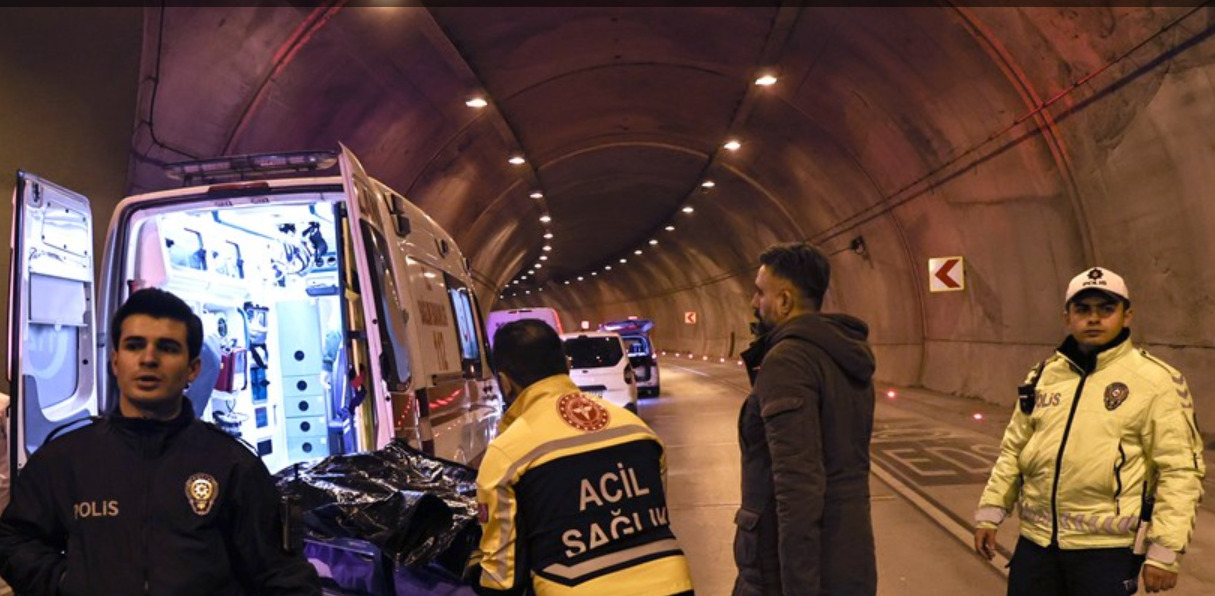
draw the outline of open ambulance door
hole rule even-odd
[[[366,361],[360,362],[360,350],[354,350],[350,365],[355,373],[363,376],[368,400],[364,402],[364,408],[375,412],[370,424],[360,424],[360,433],[366,432],[369,444],[359,443],[365,449],[380,449],[395,437],[393,399],[404,400],[412,380],[403,309],[405,297],[396,284],[391,264],[393,230],[385,227],[378,203],[384,200],[376,190],[377,186],[366,174],[360,163],[350,150],[342,144],[339,162],[345,191],[353,262],[357,270],[358,287],[348,287],[347,295],[357,295],[360,304],[367,347]],[[407,411],[416,417],[416,408],[409,407]]]
[[[93,246],[92,217],[88,200],[83,196],[29,174],[19,171],[13,199],[9,309],[8,375],[11,391],[9,435],[10,473],[14,476],[30,455],[44,443],[55,428],[98,414],[98,347],[95,333],[96,301]]]

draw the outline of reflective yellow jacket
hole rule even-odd
[[[1181,373],[1125,339],[1086,363],[1070,337],[1044,365],[1036,390],[1036,405],[1029,416],[1017,408],[1006,430],[999,455],[975,513],[979,527],[995,527],[1018,503],[1022,536],[1043,547],[1055,541],[1063,549],[1122,547],[1133,545],[1145,492],[1156,496],[1148,534],[1148,564],[1177,572],[1180,557],[1191,537],[1205,469],[1201,438],[1196,425],[1193,399]]]
[[[504,414],[499,435],[491,442],[479,469],[477,483],[483,533],[480,545],[480,593],[520,594],[531,584],[538,596],[579,595],[671,596],[693,590],[687,562],[670,529],[665,497],[665,465],[662,442],[640,418],[599,398],[581,393],[567,375],[556,375],[529,386]]]

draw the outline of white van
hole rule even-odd
[[[12,389],[11,460],[13,474],[58,426],[109,410],[117,396],[106,366],[110,317],[133,289],[153,286],[169,290],[189,302],[204,323],[203,371],[187,392],[198,415],[250,444],[272,471],[325,456],[380,448],[397,436],[434,455],[463,463],[476,462],[495,432],[503,401],[487,360],[485,337],[466,259],[449,235],[432,219],[398,193],[366,175],[357,159],[344,146],[340,153],[247,156],[176,165],[184,178],[244,168],[274,168],[277,179],[240,181],[199,185],[129,197],[118,204],[108,229],[101,272],[94,272],[92,217],[86,197],[22,172],[14,196],[10,301],[9,375]],[[288,169],[324,170],[337,161],[341,174],[328,177],[283,177]]]
[[[626,354],[626,347],[620,335],[614,332],[586,331],[560,335],[570,370],[569,375],[581,391],[592,394],[634,413],[638,413],[638,392],[634,373]]]
[[[492,348],[493,337],[499,327],[512,321],[524,319],[537,319],[546,323],[559,334],[564,333],[558,313],[555,309],[546,307],[527,307],[516,309],[491,311],[487,316],[486,328],[488,337]]]

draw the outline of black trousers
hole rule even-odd
[[[1074,550],[1063,550],[1054,545],[1044,548],[1021,536],[1010,563],[1008,596],[1127,596],[1135,593],[1142,558],[1134,555],[1129,547]]]

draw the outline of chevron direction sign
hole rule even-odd
[[[955,257],[933,258],[929,259],[929,288],[931,292],[948,292],[965,290],[964,259],[960,255]]]

